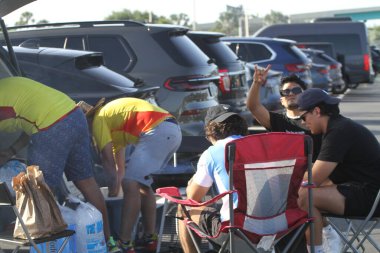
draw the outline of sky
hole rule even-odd
[[[313,12],[349,9],[373,7],[380,7],[380,1],[374,0],[284,0],[261,1],[253,0],[132,0],[110,0],[106,1],[102,0],[37,0],[9,14],[3,18],[5,22],[8,26],[14,25],[22,13],[27,11],[33,13],[33,18],[37,21],[45,19],[51,22],[84,21],[102,20],[114,11],[121,11],[124,9],[144,11],[152,11],[154,14],[168,17],[172,14],[186,13],[190,18],[190,23],[194,20],[198,23],[207,23],[216,21],[219,17],[220,13],[226,11],[226,5],[236,6],[243,5],[247,13],[263,17],[272,10],[280,12],[286,15]],[[380,23],[379,19],[374,23]],[[369,24],[373,23],[372,20]]]

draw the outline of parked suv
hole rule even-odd
[[[341,69],[343,65],[336,60],[328,55],[323,51],[314,49],[315,48],[310,48],[308,49],[301,49],[306,51],[311,60],[316,64],[321,64],[328,65],[329,67],[329,77],[331,78],[332,86],[332,93],[337,94],[341,94],[345,92],[347,88],[347,85],[344,80],[343,77]]]
[[[135,97],[145,99],[154,104],[155,104],[154,93],[160,87],[145,87],[137,82],[106,68],[103,64],[103,58],[101,53],[75,50],[68,50],[53,48],[26,48],[14,46],[13,49],[16,55],[23,76],[38,81],[63,92],[70,96],[73,100],[78,101],[83,100],[91,104],[95,104],[101,97],[105,97],[107,101],[121,97]],[[0,51],[4,53],[2,47]]]
[[[219,103],[231,105],[232,110],[238,113],[249,122],[251,126],[253,118],[246,106],[246,102],[248,89],[244,64],[239,60],[237,55],[229,49],[227,45],[219,40],[226,35],[222,33],[211,32],[191,31],[186,34],[218,67],[220,77],[218,85],[218,97]]]
[[[371,82],[373,70],[371,64],[369,44],[367,34],[367,29],[364,22],[356,22],[338,19],[334,18],[335,21],[325,21],[319,18],[319,22],[309,23],[276,24],[270,26],[264,27],[256,32],[254,36],[263,36],[288,39],[296,40],[298,42],[329,42],[333,44],[337,53],[337,58],[342,64],[342,69],[345,81],[349,84],[355,84]]]
[[[311,63],[295,44],[295,41],[288,40],[267,38],[251,37],[238,38],[230,37],[226,37],[221,39],[239,56],[239,58],[243,61],[265,67],[269,64],[271,64],[273,70],[280,71],[286,76],[293,74],[297,75],[305,82],[308,87],[311,87],[312,83],[310,69]]]
[[[209,59],[186,35],[188,28],[180,26],[144,24],[132,21],[101,21],[97,22],[85,22],[42,24],[30,26],[8,28],[12,45],[20,45],[50,47],[96,51],[103,53],[105,66],[122,74],[128,74],[143,81],[147,86],[161,86],[156,95],[157,103],[177,117],[184,135],[198,135],[203,134],[204,118],[208,108],[218,104],[216,89],[211,88],[220,81],[216,65],[209,61]]]

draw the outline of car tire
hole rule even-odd
[[[332,93],[335,94],[342,94],[346,91],[348,87],[347,82],[344,82],[344,84],[340,86],[333,86],[332,89]]]
[[[359,85],[359,83],[350,83],[352,84],[348,84],[348,88],[352,89],[356,89]]]

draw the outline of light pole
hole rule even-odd
[[[196,0],[193,0],[193,18],[192,29],[195,30],[196,30]]]

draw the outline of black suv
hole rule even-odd
[[[246,73],[244,65],[238,58],[238,57],[225,43],[221,42],[220,38],[226,35],[222,33],[211,32],[191,31],[186,34],[218,67],[220,77],[218,87],[218,97],[219,103],[231,105],[232,110],[238,113],[244,118],[245,118],[250,126],[252,123],[252,117],[246,106],[248,87],[246,80]]]
[[[132,80],[109,69],[103,65],[103,58],[101,53],[75,50],[67,50],[55,48],[27,48],[14,46],[13,48],[23,76],[38,81],[63,92],[70,96],[73,100],[78,101],[83,100],[91,104],[95,104],[101,97],[105,97],[107,101],[122,97],[135,97],[144,99],[156,105],[154,94],[160,87],[145,87],[135,80]],[[1,47],[0,52],[5,53]]]
[[[188,28],[180,26],[144,24],[132,21],[100,21],[96,22],[85,22],[44,24],[21,27],[8,27],[11,41],[13,45],[21,45],[75,49],[102,52],[104,57],[105,66],[122,74],[128,74],[143,81],[149,86],[161,86],[156,95],[157,103],[177,117],[184,135],[198,135],[203,134],[204,117],[208,108],[218,104],[217,93],[212,87],[219,83],[219,76],[216,65],[209,61],[209,59],[186,35]]]

